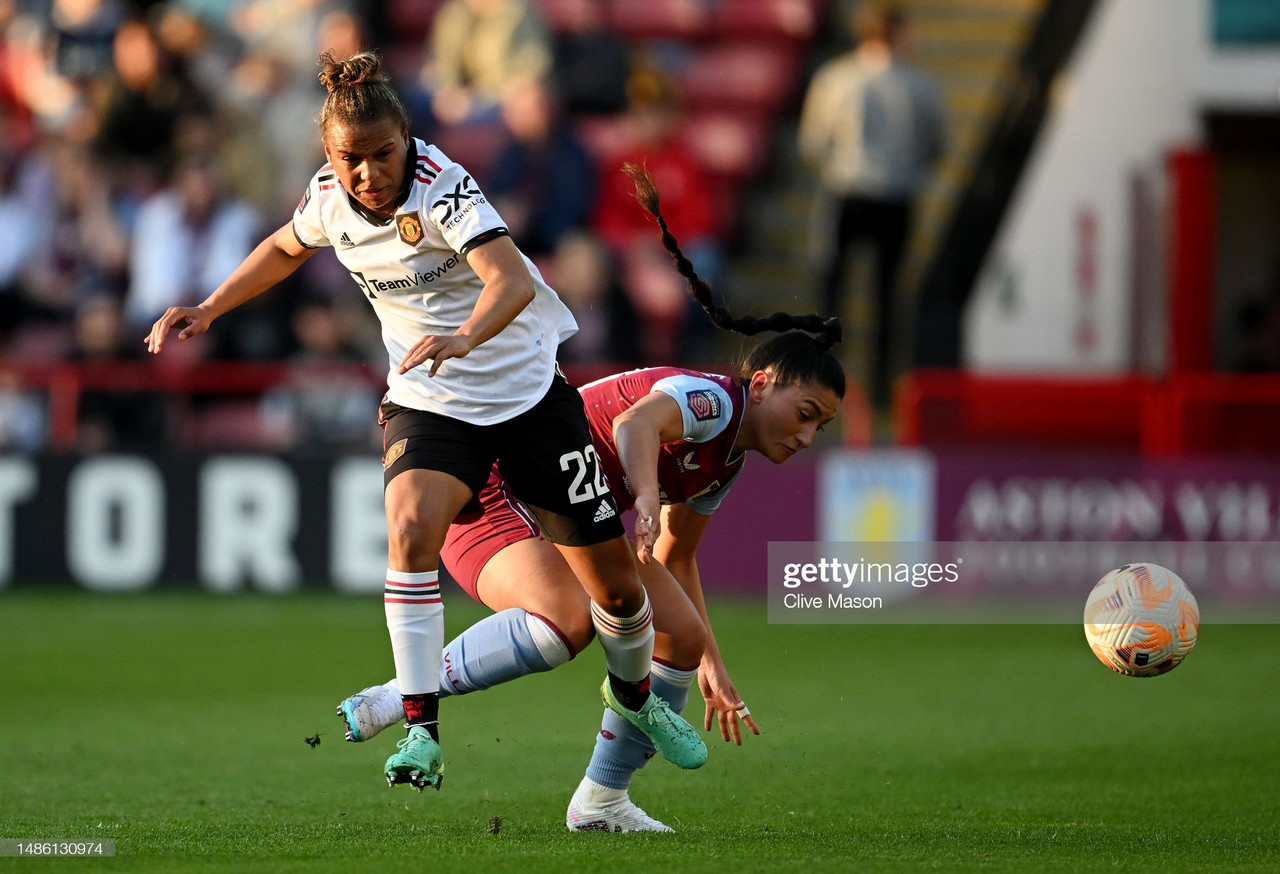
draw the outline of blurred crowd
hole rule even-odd
[[[659,60],[639,54],[603,25],[597,0],[560,0],[554,28],[528,0],[447,0],[434,8],[426,38],[397,34],[389,0],[0,0],[0,361],[139,360],[147,328],[168,305],[196,303],[216,287],[265,234],[287,220],[308,180],[324,160],[314,119],[324,94],[315,77],[317,54],[326,48],[341,57],[372,45],[383,50],[413,118],[413,132],[468,167],[507,221],[514,237],[575,312],[582,330],[562,350],[566,363],[697,362],[707,356],[705,321],[694,312],[651,221],[631,198],[630,183],[619,171],[622,161],[646,162],[662,190],[664,213],[702,275],[718,278],[726,230],[701,164],[676,135],[683,111],[681,95]],[[387,367],[376,321],[336,258],[321,252],[280,289],[227,314],[209,334],[165,351],[175,360],[366,362],[378,373]],[[281,431],[292,440],[364,433],[370,411],[334,398],[312,404],[315,423],[297,419],[308,405],[296,395],[263,401],[294,423]],[[39,447],[43,433],[38,399],[23,394],[0,366],[0,446]],[[161,433],[154,411],[129,408],[102,411],[102,434],[86,427],[81,449],[100,449]]]

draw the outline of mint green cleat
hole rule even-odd
[[[635,726],[651,740],[659,754],[668,761],[683,769],[697,769],[707,762],[708,752],[707,747],[694,728],[681,717],[672,711],[666,701],[652,692],[639,711],[628,710],[614,698],[608,677],[606,677],[602,690],[602,697],[606,706]]]
[[[443,779],[443,755],[440,747],[424,726],[415,725],[410,727],[407,737],[397,743],[399,751],[388,759],[385,766],[385,774],[390,788],[401,783],[407,783],[422,791],[429,785],[439,790]]]

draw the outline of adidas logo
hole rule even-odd
[[[616,511],[606,498],[600,505],[595,514],[593,521],[597,523],[612,517],[616,516]]]
[[[346,232],[345,232],[340,235],[339,242],[341,246],[348,247],[353,247],[355,244]]]

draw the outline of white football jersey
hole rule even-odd
[[[409,408],[441,414],[482,426],[505,421],[533,407],[544,395],[554,377],[557,345],[578,330],[572,315],[528,258],[524,259],[534,279],[535,298],[508,326],[464,357],[446,360],[433,378],[428,378],[429,362],[400,375],[395,370],[407,351],[425,335],[452,335],[471,315],[484,285],[464,257],[473,247],[508,233],[503,221],[467,172],[434,147],[413,138],[409,158],[413,175],[407,200],[390,220],[381,223],[354,205],[328,163],[314,175],[294,215],[293,228],[300,243],[308,247],[331,246],[375,310],[390,359],[387,399]]]

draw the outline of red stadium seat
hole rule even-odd
[[[653,39],[690,39],[700,37],[707,32],[711,18],[700,0],[609,0],[608,20],[612,28],[618,31],[624,38],[634,41]]]
[[[451,159],[463,165],[483,187],[497,158],[499,152],[510,139],[500,121],[495,120],[466,123],[437,130],[431,141]]]
[[[577,32],[583,30],[585,25],[591,22],[602,22],[606,20],[605,0],[538,0],[537,5],[549,29],[555,32]]]
[[[766,161],[769,147],[769,128],[767,117],[762,113],[748,111],[744,112],[706,112],[694,114],[686,118],[680,136],[710,174],[740,181],[755,175]]]
[[[788,99],[796,86],[800,58],[789,47],[775,44],[749,43],[727,43],[710,47],[699,53],[696,59],[680,77],[680,83],[691,107],[697,109],[734,107],[773,111]]]
[[[445,0],[396,0],[388,5],[387,12],[389,29],[398,43],[420,43],[424,41],[431,28],[436,13]]]
[[[812,0],[727,0],[716,7],[712,28],[720,39],[763,38],[781,38],[802,42],[810,40],[816,27],[817,11]]]

